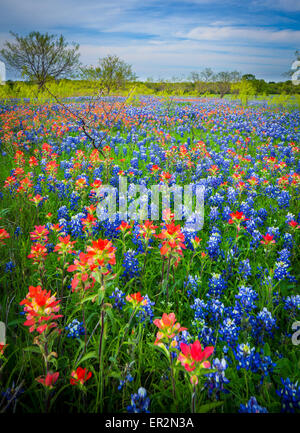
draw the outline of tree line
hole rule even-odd
[[[237,71],[223,71],[216,73],[210,68],[206,68],[199,72],[197,71],[191,72],[187,78],[183,79],[161,80],[148,79],[144,82],[139,81],[131,66],[117,56],[112,54],[100,59],[96,66],[82,65],[80,61],[79,45],[74,43],[68,44],[63,35],[57,36],[46,33],[32,32],[25,36],[21,36],[15,33],[11,32],[14,38],[12,42],[6,41],[4,47],[0,52],[0,58],[8,67],[22,75],[23,79],[37,86],[37,91],[44,91],[54,81],[62,80],[67,83],[66,79],[71,79],[74,86],[77,82],[79,87],[88,85],[91,90],[101,91],[103,95],[108,95],[112,92],[128,88],[129,85],[135,85],[149,93],[156,94],[162,93],[169,94],[188,95],[192,94],[198,96],[216,94],[222,98],[227,94],[239,94],[251,96],[262,94],[300,94],[300,85],[295,86],[291,80],[279,82],[267,82],[262,79],[258,79],[252,74],[242,74]],[[6,84],[12,89],[17,85],[11,81]],[[299,51],[295,55],[299,60]]]

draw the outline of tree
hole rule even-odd
[[[206,82],[210,82],[212,81],[214,77],[214,73],[212,69],[210,68],[205,68],[200,74],[202,81]]]
[[[210,90],[211,85],[209,83],[213,80],[214,74],[214,73],[211,68],[205,68],[204,70],[199,73],[200,72],[191,72],[189,79],[193,82],[194,88],[197,92],[200,95]]]
[[[12,68],[21,72],[26,77],[37,84],[39,89],[43,89],[48,80],[70,76],[79,65],[79,44],[73,44],[70,48],[62,35],[58,37],[54,35],[44,34],[37,32],[32,32],[24,37],[12,32],[11,33],[15,38],[15,42],[10,42],[6,41],[4,47],[0,52],[0,57]]]
[[[256,80],[256,79],[255,75],[251,74],[245,74],[241,76],[242,80],[252,81]]]
[[[104,88],[108,95],[114,89],[119,89],[124,88],[127,83],[134,81],[138,78],[132,71],[132,66],[126,63],[117,56],[115,55],[107,55],[107,56],[99,60],[99,66],[93,67],[93,66],[81,68],[81,78],[91,81]]]
[[[233,92],[237,91],[240,97],[242,104],[247,105],[249,97],[254,96],[256,92],[256,90],[254,86],[251,81],[252,80],[242,79],[241,81],[236,83],[232,84],[231,89]]]
[[[215,76],[216,84],[217,89],[220,94],[220,97],[223,98],[226,94],[230,92],[231,87],[231,83],[238,82],[240,79],[240,73],[236,71],[229,72],[225,72],[224,71],[220,72]]]

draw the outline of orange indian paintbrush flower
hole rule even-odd
[[[31,332],[36,331],[41,334],[47,330],[56,327],[55,319],[59,318],[64,316],[56,314],[60,309],[60,300],[56,300],[55,295],[51,295],[50,291],[48,292],[42,289],[41,286],[33,287],[35,286],[29,286],[29,291],[25,298],[20,303],[20,305],[24,305],[24,309],[26,316],[26,320],[24,323],[25,326],[29,326],[29,331]]]
[[[168,313],[170,314],[163,313],[162,318],[160,319],[156,319],[152,322],[159,328],[159,330],[156,335],[156,340],[154,344],[157,345],[163,342],[163,341],[168,342],[169,342],[169,340],[174,338],[178,333],[187,329],[188,328],[181,327],[180,323],[176,322],[176,318],[174,313]]]
[[[84,385],[85,382],[91,378],[92,374],[92,372],[87,370],[87,368],[78,367],[76,370],[72,371],[71,375],[70,384],[73,385],[78,385],[76,384]]]
[[[189,345],[181,342],[180,347],[181,352],[178,357],[178,359],[186,370],[190,372],[196,369],[196,367],[201,365],[202,368],[210,368],[210,362],[206,360],[211,356],[214,350],[214,346],[209,346],[202,350],[201,344],[198,339],[195,342]]]

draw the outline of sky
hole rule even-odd
[[[7,40],[12,40],[10,30],[23,36],[34,30],[53,34],[63,34],[68,42],[80,43],[81,63],[88,65],[96,65],[99,59],[109,54],[115,54],[131,65],[133,70],[142,81],[148,78],[159,79],[184,79],[193,71],[199,72],[208,66],[216,72],[236,70],[243,74],[250,73],[261,79],[268,81],[285,81],[284,73],[289,71],[295,58],[295,51],[300,49],[300,0],[143,0],[0,0],[0,49]],[[8,71],[7,79],[14,78]]]

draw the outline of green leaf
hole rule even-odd
[[[267,356],[271,356],[271,352],[270,347],[268,343],[265,343],[264,348],[264,355]]]
[[[97,358],[96,352],[95,351],[91,351],[93,352],[90,352],[85,355],[80,359],[80,363],[82,363],[87,360],[89,359],[93,359]]]
[[[213,409],[222,405],[223,405],[223,402],[214,402],[216,403],[211,403],[203,405],[199,408],[198,413],[206,413]]]

